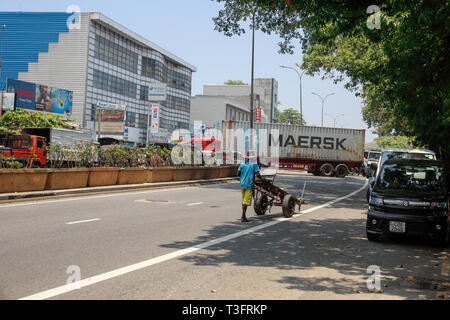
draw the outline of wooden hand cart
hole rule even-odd
[[[281,206],[282,208],[283,215],[288,218],[292,217],[294,214],[296,205],[298,205],[298,212],[300,212],[301,206],[303,204],[307,204],[306,201],[301,198],[297,198],[278,187],[274,185],[274,181],[276,176],[275,174],[271,180],[269,177],[255,178],[254,199],[254,210],[257,215],[266,215],[267,210],[271,211],[272,206]]]

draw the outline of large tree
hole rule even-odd
[[[298,111],[292,108],[287,108],[282,111],[277,110],[277,122],[279,123],[297,125],[306,125],[306,123],[304,119],[303,119]]]
[[[266,33],[277,33],[282,40],[280,47],[280,53],[293,53],[294,45],[300,44],[303,54],[302,68],[310,75],[320,74],[337,82],[345,82],[345,87],[364,99],[363,119],[382,134],[399,134],[416,137],[417,142],[434,150],[450,165],[450,65],[446,59],[450,54],[450,2],[446,0],[428,1],[424,0],[412,1],[388,0],[384,1],[364,0],[359,1],[341,0],[215,0],[225,5],[214,20],[216,29],[228,36],[242,34],[245,30],[245,22],[255,15],[255,27]]]

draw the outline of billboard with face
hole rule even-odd
[[[36,110],[41,111],[60,114],[66,114],[70,115],[72,112],[73,92],[67,90],[51,87],[43,85],[36,85]]]

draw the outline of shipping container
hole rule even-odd
[[[280,168],[293,169],[303,169],[315,174],[344,176],[351,171],[359,171],[364,161],[365,133],[365,129],[352,129],[321,127],[303,126],[283,124],[254,123],[255,135],[258,136],[265,135],[266,137],[260,140],[267,144],[267,148],[278,146]],[[232,150],[234,146],[230,138],[230,133],[226,130],[241,130],[248,136],[251,122],[223,121],[221,128],[226,150]]]

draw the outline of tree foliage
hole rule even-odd
[[[449,0],[423,1],[409,1],[387,0],[383,1],[363,0],[358,1],[342,0],[338,1],[330,0],[319,1],[311,0],[215,0],[224,5],[214,20],[216,29],[228,36],[243,34],[245,25],[254,13],[257,18],[254,24],[258,29],[269,34],[276,33],[281,39],[280,53],[292,53],[294,46],[300,44],[303,54],[302,68],[310,75],[320,74],[337,82],[343,82],[346,87],[364,100],[363,117],[370,127],[374,127],[381,135],[392,134],[416,137],[418,143],[430,148],[450,163],[450,145],[447,140],[450,135],[450,65],[447,60],[450,46],[450,4]],[[380,11],[376,14],[369,10],[375,4]]]
[[[420,147],[414,137],[398,136],[384,136],[382,137],[374,139],[376,143],[383,148],[402,148],[409,149],[413,148]]]
[[[229,80],[227,81],[223,84],[228,85],[247,85],[249,84],[242,82],[244,81],[238,80]]]
[[[0,127],[7,128],[8,131],[21,129],[29,127],[44,128],[50,127],[59,128],[72,128],[72,126],[62,120],[59,115],[55,114],[36,112],[30,112],[26,110],[22,109],[17,109],[14,111],[10,111],[4,114],[0,119]],[[4,128],[3,131],[7,131]]]
[[[306,120],[302,119],[300,113],[296,110],[292,108],[288,108],[281,111],[277,111],[277,122],[280,123],[286,124],[301,125],[306,125]]]

